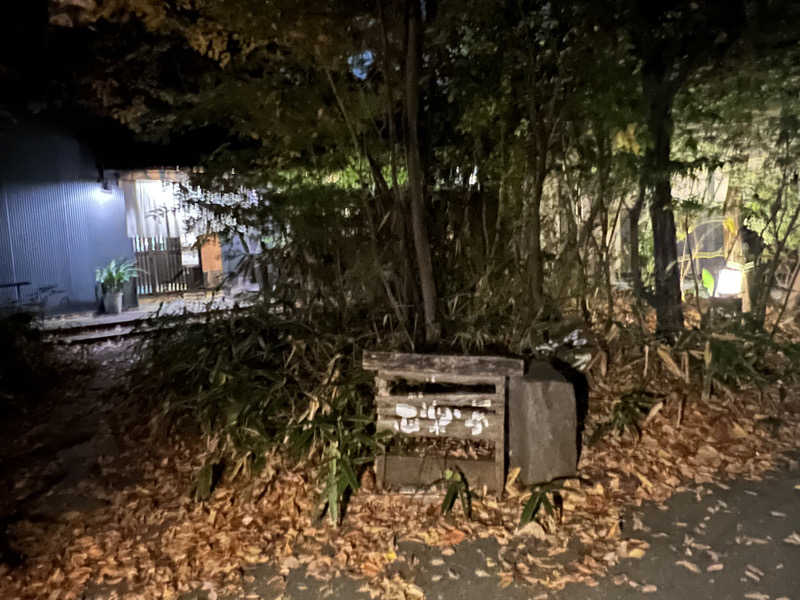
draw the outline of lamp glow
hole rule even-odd
[[[742,290],[742,271],[737,269],[724,268],[719,271],[716,292],[716,296],[726,296],[739,294]]]

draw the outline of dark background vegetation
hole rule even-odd
[[[210,437],[223,440],[198,479],[197,495],[208,494],[216,464],[257,466],[266,450],[285,443],[322,458],[325,503],[336,520],[346,491],[357,488],[359,472],[378,447],[372,423],[369,387],[357,365],[361,348],[540,355],[536,348],[581,326],[594,349],[606,351],[616,327],[634,344],[653,336],[691,354],[705,393],[747,375],[776,377],[762,359],[774,351],[790,358],[789,341],[769,318],[774,275],[796,247],[800,201],[796,168],[800,127],[800,31],[796,2],[491,1],[461,2],[402,0],[345,3],[236,0],[57,0],[17,3],[3,25],[2,123],[34,121],[69,128],[93,147],[101,167],[180,165],[193,168],[193,183],[240,198],[234,203],[199,202],[228,221],[230,236],[255,233],[262,251],[246,262],[259,272],[263,290],[254,309],[164,333],[163,342],[142,349],[140,391],[169,423],[189,417]],[[750,313],[722,313],[681,291],[676,241],[697,218],[738,214],[730,239],[749,266]],[[702,178],[721,168],[731,180],[725,206],[712,205],[704,196],[676,201],[671,185],[677,176]],[[687,328],[685,311],[699,312]],[[623,228],[628,244],[614,245]]]

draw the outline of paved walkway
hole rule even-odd
[[[126,310],[119,314],[100,314],[90,311],[77,312],[48,316],[39,322],[39,327],[48,334],[54,335],[58,341],[66,343],[94,343],[123,337],[132,333],[144,331],[148,327],[147,320],[157,314],[163,316],[202,315],[210,311],[222,311],[232,309],[236,306],[244,307],[251,301],[244,297],[231,298],[224,296],[208,297],[196,295],[188,298],[177,298],[173,297],[150,299],[142,299],[138,308],[134,310]]]
[[[98,314],[92,311],[85,311],[47,316],[41,323],[42,329],[49,331],[55,330],[74,329],[100,328],[118,325],[128,325],[148,318],[158,312],[163,315],[174,315],[181,314],[185,311],[192,313],[202,313],[211,310],[231,309],[235,304],[242,306],[246,303],[244,298],[232,298],[224,296],[208,297],[198,295],[185,298],[169,297],[152,299],[148,298],[140,298],[140,306],[134,310],[126,310],[117,315],[105,314]]]
[[[564,590],[555,592],[540,586],[532,587],[514,584],[505,589],[499,588],[497,577],[487,573],[487,562],[498,561],[499,545],[491,540],[460,544],[452,556],[443,556],[440,550],[417,544],[401,544],[398,552],[406,555],[402,568],[405,577],[420,586],[429,600],[612,600],[643,599],[714,600],[800,600],[800,454],[782,460],[781,468],[760,482],[736,481],[725,487],[714,484],[698,486],[693,491],[676,495],[667,502],[665,511],[653,505],[628,514],[623,521],[623,536],[646,540],[651,546],[642,559],[625,559],[593,588],[580,584],[569,584]],[[290,572],[284,599],[289,600],[310,600],[322,597],[341,600],[369,597],[362,582],[344,578],[325,584],[306,578],[301,570]],[[251,589],[266,598],[274,597],[257,581],[270,574],[266,567]]]
[[[783,599],[800,600],[800,476],[799,455],[784,460],[783,467],[760,482],[732,481],[728,490],[715,485],[699,486],[695,492],[676,495],[667,504],[669,510],[663,511],[651,507],[642,512],[640,519],[644,529],[625,533],[648,541],[652,546],[642,560],[625,560],[595,589],[573,587],[550,597],[564,600],[597,599],[659,598],[688,600],[699,599],[727,600],[732,599],[769,600]]]

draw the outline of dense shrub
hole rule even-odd
[[[278,445],[290,450],[293,456],[315,458],[321,466],[322,505],[334,523],[341,518],[341,501],[358,487],[358,473],[374,456],[378,442],[375,435],[371,377],[359,368],[361,344],[371,336],[349,335],[328,327],[326,332],[273,314],[261,305],[247,309],[208,315],[203,322],[176,324],[174,320],[158,320],[159,329],[142,346],[140,363],[136,371],[137,393],[151,400],[157,423],[170,427],[189,424],[198,427],[208,439],[215,439],[214,452],[199,476],[196,494],[201,499],[211,492],[213,480],[222,465],[231,476],[263,467],[267,453]]]

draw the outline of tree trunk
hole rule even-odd
[[[650,210],[653,232],[653,244],[655,267],[655,305],[657,316],[657,333],[673,336],[683,329],[683,318],[681,302],[680,279],[677,258],[676,230],[671,201],[670,162],[671,137],[673,126],[670,108],[675,94],[659,85],[649,86],[649,101],[649,125],[653,139],[653,147],[648,165],[652,170],[649,177],[653,184],[653,192]]]
[[[603,127],[599,125],[596,136],[597,143],[598,181],[597,195],[601,208],[600,214],[601,236],[601,242],[598,248],[598,259],[605,286],[607,306],[606,325],[609,329],[613,321],[614,300],[611,273],[611,255],[610,246],[617,220],[619,211],[618,210],[613,222],[609,224],[609,219],[612,202],[612,192],[610,184],[611,170],[611,159],[612,155],[610,139]]]
[[[763,327],[766,317],[766,308],[770,299],[772,287],[776,282],[776,274],[790,235],[794,232],[800,213],[800,203],[798,203],[793,211],[784,234],[778,238],[779,231],[778,227],[782,224],[785,213],[781,215],[775,230],[777,241],[772,258],[765,268],[765,277],[761,278],[757,304],[753,308],[753,314],[754,322]],[[781,206],[781,200],[786,192],[787,178],[785,175],[778,192],[777,206]]]
[[[541,217],[540,213],[541,203],[541,193],[534,192],[530,216],[530,244],[528,260],[528,268],[531,296],[536,312],[543,308],[543,267],[541,245]]]
[[[259,244],[260,244],[261,253],[257,260],[256,265],[260,272],[260,279],[259,283],[261,296],[266,304],[269,304],[272,295],[271,280],[269,272],[269,265],[266,259],[269,255],[269,248],[262,237]],[[244,249],[249,252],[249,247],[244,236],[240,234]]]
[[[533,312],[534,317],[546,312],[544,290],[544,277],[543,258],[541,246],[541,205],[545,175],[545,159],[540,148],[533,165],[534,171],[532,186],[530,193],[531,203],[528,228],[529,236],[528,263],[527,267]]]
[[[644,204],[646,189],[645,178],[643,174],[640,178],[638,195],[636,201],[629,211],[628,217],[630,252],[630,270],[634,294],[635,298],[639,299],[643,297],[643,286],[641,274],[641,259],[639,249],[639,224],[641,216],[641,212]]]
[[[440,331],[437,315],[437,296],[433,272],[430,245],[424,215],[424,176],[422,168],[419,135],[419,99],[420,95],[419,76],[422,41],[420,0],[410,0],[407,9],[407,32],[405,86],[407,136],[407,156],[411,214],[411,223],[423,302],[423,312],[425,324],[425,340],[427,344],[436,344],[439,339]]]

